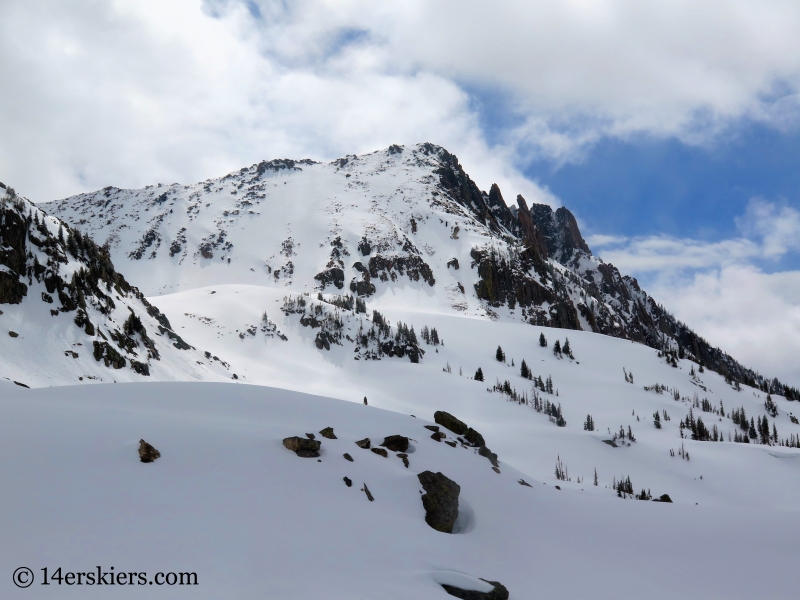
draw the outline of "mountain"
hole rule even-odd
[[[160,379],[224,380],[230,378],[229,367],[204,356],[174,331],[168,319],[116,270],[108,252],[86,236],[46,213],[5,185],[0,183],[0,336],[0,377],[28,387],[84,382],[135,381],[143,378]]]
[[[364,300],[370,308],[413,305],[427,310],[565,329],[590,331],[639,342],[677,359],[685,357],[736,382],[796,399],[800,391],[749,369],[678,321],[633,279],[591,253],[570,210],[529,203],[520,195],[510,207],[496,184],[488,192],[480,191],[451,152],[426,142],[406,148],[397,145],[362,156],[349,155],[329,163],[286,159],[261,162],[220,178],[192,185],[157,185],[138,190],[105,189],[46,204],[45,209],[107,246],[112,257],[149,296],[215,284],[246,284],[305,292],[349,292]]]

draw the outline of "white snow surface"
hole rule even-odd
[[[500,475],[473,449],[453,448],[429,439],[424,420],[369,406],[267,387],[202,383],[135,383],[26,390],[2,383],[0,490],[0,561],[4,569],[3,598],[264,598],[321,597],[333,599],[448,598],[440,582],[485,590],[477,578],[501,581],[513,598],[617,598],[621,595],[654,598],[796,598],[797,512],[791,507],[746,507],[681,501],[670,504],[616,499],[608,490],[540,482],[502,462]],[[461,485],[460,534],[441,534],[426,525],[416,474],[426,469],[441,471]],[[159,572],[196,572],[197,587],[40,585],[43,567],[64,572],[95,572],[99,564],[105,572],[145,572],[149,580]],[[338,440],[323,439],[321,461],[299,458],[282,446],[281,438],[315,431],[332,425]],[[352,443],[366,436],[377,442],[390,433],[413,437],[408,470],[391,451],[386,459]],[[759,485],[751,480],[760,450],[717,444],[729,452],[714,462],[740,466],[740,486]],[[10,580],[13,569],[27,565],[38,579],[29,589],[16,589]],[[156,446],[163,456],[151,464],[139,463],[137,450],[140,437]],[[683,500],[694,484],[669,490]],[[361,488],[365,482],[376,500],[370,503]],[[773,461],[796,469],[795,460],[769,459]],[[345,487],[343,476],[353,479],[353,487]],[[533,487],[518,484],[522,477]]]

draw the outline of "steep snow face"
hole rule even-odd
[[[269,388],[238,385],[163,383],[25,390],[0,384],[0,454],[15,459],[1,461],[0,562],[7,567],[3,598],[87,597],[142,598],[141,572],[148,597],[216,599],[317,597],[338,600],[386,598],[448,599],[441,583],[487,592],[480,578],[503,583],[513,600],[536,598],[619,598],[621,588],[631,596],[651,599],[796,597],[797,506],[741,508],[681,502],[670,504],[617,499],[606,489],[560,483],[561,490],[518,472],[500,458],[498,474],[474,448],[463,447],[449,431],[442,443],[430,438],[430,413],[415,418],[367,406]],[[442,473],[460,486],[456,534],[439,533],[426,524],[418,474],[426,470]],[[383,457],[354,443],[368,437],[376,447],[389,434],[411,437],[406,466],[394,450]],[[300,458],[282,446],[282,439],[308,432],[322,442],[320,458]],[[111,587],[87,586],[87,576],[54,582],[54,573],[96,573],[99,565],[102,573],[126,574]],[[196,573],[197,585],[151,586],[158,573]],[[36,579],[28,589],[17,590],[10,580],[14,568],[29,567]],[[139,439],[155,445],[162,457],[147,465],[138,461]],[[323,427],[332,427],[337,440],[320,437]],[[43,567],[48,569],[51,585],[43,586]],[[482,431],[492,448],[500,440]],[[678,487],[673,494],[682,499],[688,490]],[[716,485],[713,479],[685,486]]]
[[[106,252],[91,241],[4,186],[0,202],[0,378],[30,387],[83,382],[135,381],[143,378],[208,380],[218,381],[230,378],[229,367],[204,356],[174,331],[167,318],[116,271]]]
[[[327,164],[310,161],[277,160],[263,162],[219,178],[192,185],[151,186],[140,190],[105,189],[46,204],[47,209],[108,247],[115,262],[149,296],[220,284],[247,284],[297,292],[349,293],[360,296],[369,306],[391,304],[442,313],[594,332],[629,339],[686,356],[740,382],[765,387],[765,379],[715,348],[669,314],[633,280],[591,254],[570,211],[528,204],[518,195],[517,206],[508,207],[497,185],[487,193],[479,190],[449,151],[427,143],[405,148],[398,146],[361,156],[347,156]],[[800,394],[770,381],[786,395]]]

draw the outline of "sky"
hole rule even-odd
[[[595,253],[632,275],[677,316],[744,363],[800,384],[800,176],[796,167],[800,139],[800,4],[794,0],[549,0],[494,3],[448,0],[381,3],[358,0],[85,0],[3,0],[0,11],[0,179],[34,201],[47,201],[106,186],[139,187],[157,182],[196,182],[274,157],[328,159],[428,140],[451,150],[483,190],[496,181],[508,199],[520,193],[530,201],[570,207]]]

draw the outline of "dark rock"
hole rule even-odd
[[[444,427],[458,435],[465,435],[469,429],[467,425],[449,413],[442,411],[436,411],[434,414],[434,419],[436,423]]]
[[[443,432],[436,432],[431,435],[431,438],[438,442],[440,442],[447,437],[446,436]]]
[[[296,453],[300,457],[308,458],[309,457],[318,457],[321,443],[318,441],[297,436],[284,438],[283,443],[284,447]]]
[[[313,440],[315,439],[315,435],[312,433],[307,433],[305,434],[307,438]]]
[[[397,456],[398,457],[403,461],[405,467],[408,468],[409,464],[408,455],[404,453],[398,453]]]
[[[322,437],[329,439],[338,439],[336,435],[335,436],[334,431],[332,427],[327,427],[325,428],[319,432]]]
[[[321,272],[314,276],[314,279],[320,282],[323,291],[327,285],[332,284],[338,289],[342,289],[344,286],[344,274],[343,270],[337,267],[334,267]]]
[[[27,385],[23,383],[16,381],[13,382],[13,383],[19,386],[30,389],[31,388]]]
[[[409,438],[398,435],[393,435],[385,438],[381,446],[382,446],[394,452],[407,452],[409,445]]]
[[[8,331],[8,335],[13,338],[17,338],[19,335],[19,334],[13,331]]]
[[[345,476],[343,479],[347,487],[351,487],[352,485],[352,480]]]
[[[140,444],[138,452],[140,457],[140,461],[144,463],[148,463],[152,462],[157,459],[161,456],[160,452],[151,445],[142,439],[140,439]]]
[[[560,490],[561,490],[561,487],[557,485],[556,484],[555,489]]]
[[[467,441],[471,443],[474,446],[485,446],[485,441],[481,434],[470,427],[464,435]]]
[[[610,446],[615,448],[618,447],[616,443],[612,440],[602,440],[603,442],[604,443]]]
[[[456,447],[457,443],[454,441],[446,440],[445,443],[446,444],[454,448]]]
[[[460,492],[460,486],[440,472],[434,473],[430,471],[425,471],[417,475],[426,493],[421,497],[426,513],[426,521],[434,530],[451,534],[458,514],[458,499]]]
[[[668,494],[662,494],[658,499],[654,499],[653,501],[660,502],[672,503],[673,502]]]
[[[474,590],[466,590],[458,587],[445,584],[440,584],[448,594],[462,600],[509,600],[509,593],[506,587],[498,582],[490,581],[481,579],[495,587],[491,592],[482,592]]]
[[[374,499],[366,484],[364,484],[363,490],[365,493],[367,497],[370,502],[374,501]]]
[[[351,462],[354,462],[354,460],[350,454],[348,453],[344,453],[343,456],[345,459]]]
[[[533,487],[531,485],[526,482],[522,479],[521,479],[517,482],[521,485],[529,487]]]
[[[425,425],[424,427],[429,430],[434,432],[438,432],[439,431],[439,427],[434,425]]]
[[[371,448],[372,452],[379,455],[383,457],[388,457],[388,453],[385,449],[381,448]]]
[[[498,474],[502,473],[501,472],[499,468],[493,465],[492,470]]]
[[[363,439],[355,442],[356,445],[363,449],[369,449],[371,445],[371,442],[369,438],[365,438]]]
[[[494,467],[498,467],[499,466],[497,454],[493,453],[489,448],[484,445],[480,448],[478,453],[479,455],[487,458],[491,462]]]

